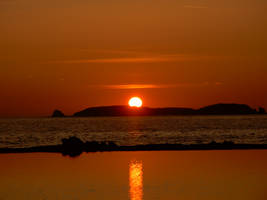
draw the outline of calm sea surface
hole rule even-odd
[[[60,144],[62,138],[75,135],[85,141],[113,141],[120,145],[125,145],[171,143],[193,144],[198,143],[208,143],[213,140],[220,142],[225,140],[232,141],[236,143],[249,143],[258,144],[267,143],[267,116],[255,116],[208,116],[174,117],[120,117],[76,118],[34,118],[0,119],[0,147],[26,147],[44,145]]]
[[[115,152],[93,153],[84,153],[80,156],[75,158],[65,157],[60,154],[53,153],[5,154],[0,154],[0,200],[7,200],[106,200],[175,200],[179,199],[188,200],[267,200],[267,150],[235,150],[233,151],[187,151]]]

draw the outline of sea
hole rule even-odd
[[[218,142],[231,141],[235,143],[256,144],[267,144],[267,115],[245,115],[241,116],[166,116],[162,117],[158,116],[134,117],[99,117],[75,118],[0,118],[0,148],[20,148],[36,146],[40,146],[61,144],[61,140],[74,135],[84,141],[112,141],[119,145],[159,144],[165,143],[174,144],[205,144],[214,141]]]

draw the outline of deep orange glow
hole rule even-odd
[[[131,161],[130,163],[129,170],[129,184],[130,188],[129,192],[130,198],[132,200],[142,200],[143,198],[143,167],[142,162],[135,161]]]
[[[142,106],[142,102],[141,98],[137,97],[132,97],[129,101],[128,103],[130,107],[141,107]]]
[[[0,117],[26,117],[49,116],[54,109],[61,109],[66,115],[70,115],[88,107],[116,105],[124,105],[128,98],[137,94],[143,97],[147,107],[181,107],[198,108],[217,103],[238,103],[247,104],[254,108],[261,106],[267,108],[267,44],[266,40],[267,30],[265,16],[266,0],[252,0],[234,1],[230,0],[218,1],[211,0],[191,1],[160,0],[155,2],[150,0],[134,1],[99,1],[95,0],[87,1],[71,1],[57,0],[55,5],[54,1],[38,0],[0,0],[0,25],[1,29],[0,44]]]

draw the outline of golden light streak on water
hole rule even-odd
[[[143,200],[143,166],[142,161],[138,161],[134,160],[130,162],[129,169],[129,192],[130,200]]]

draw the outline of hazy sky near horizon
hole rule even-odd
[[[154,107],[176,106],[196,108],[210,104],[221,102],[232,102],[248,104],[253,107],[263,106],[267,109],[267,0],[137,0],[133,1],[125,0],[56,0],[0,0],[0,116],[40,116],[49,115],[55,108],[60,109],[69,114],[90,106],[127,104],[129,98],[136,95],[142,97],[145,106]]]

